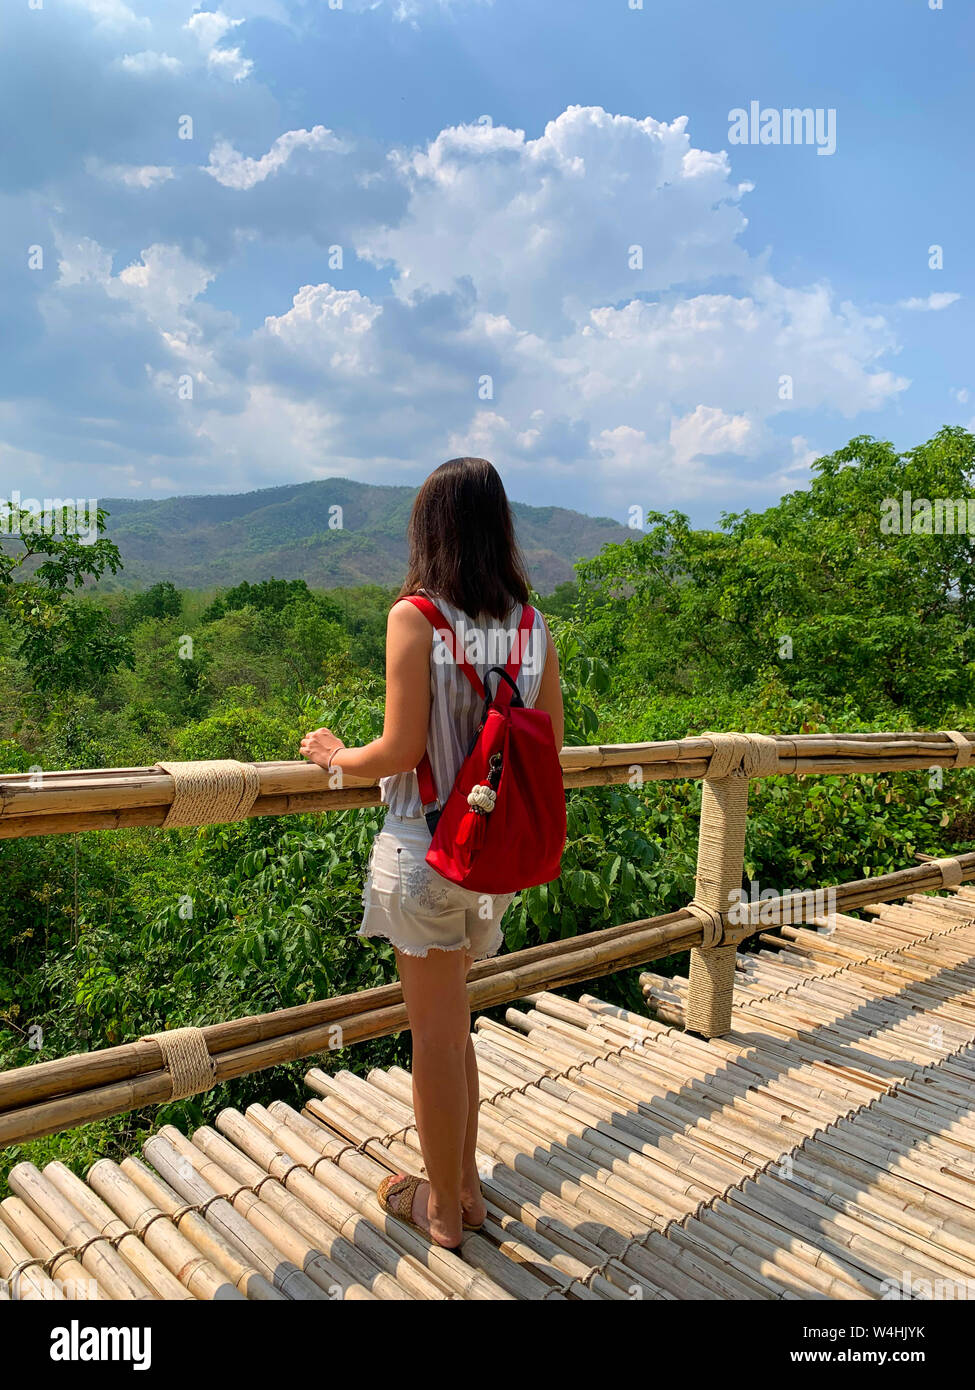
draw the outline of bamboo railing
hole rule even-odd
[[[685,909],[481,961],[467,980],[470,1007],[481,1009],[690,950],[691,962],[686,1027],[707,1038],[729,1031],[737,945],[763,926],[758,920],[732,923],[730,894],[741,887],[748,785],[755,777],[967,767],[975,747],[975,735],[944,731],[930,733],[775,736],[716,734],[665,742],[564,748],[561,757],[565,787],[670,779],[704,779],[696,891]],[[408,1023],[400,985],[394,984],[270,1013],[140,1038],[130,1043],[0,1072],[0,1147],[150,1104],[161,1103],[264,1068],[401,1031]],[[158,767],[22,774],[0,778],[0,839],[126,826],[163,826],[182,795],[180,782],[199,765],[167,764],[170,772]],[[331,775],[308,763],[212,764],[241,773],[253,793],[234,818],[315,812],[379,804],[376,784],[335,785]],[[843,911],[975,878],[974,853],[920,863],[885,876],[849,882],[834,888],[836,910]],[[192,1047],[197,1066],[191,1090],[176,1091],[175,1043]],[[802,920],[803,894],[785,894],[761,905],[786,920]]]
[[[161,827],[174,800],[175,776],[157,767],[7,774],[0,778],[0,839],[129,827]],[[911,770],[957,765],[961,747],[947,732],[931,733],[773,736],[777,761],[771,775]],[[652,780],[706,779],[715,746],[712,737],[701,736],[669,741],[564,748],[560,755],[566,788]],[[346,776],[338,786],[335,775],[307,762],[272,761],[252,763],[260,786],[246,817],[322,812],[379,805],[379,786]],[[960,735],[968,745],[975,740],[975,734]]]

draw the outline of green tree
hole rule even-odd
[[[143,592],[132,595],[129,604],[128,620],[130,625],[134,625],[148,618],[180,617],[182,612],[182,598],[178,589],[168,580],[153,585]]]
[[[684,514],[651,513],[643,538],[605,547],[600,557],[579,564],[594,651],[621,664],[627,681],[677,693],[706,684],[721,689],[755,689],[774,679],[796,698],[850,698],[868,708],[878,693],[890,707],[911,709],[919,719],[971,700],[975,537],[968,534],[891,533],[884,529],[885,501],[909,492],[916,498],[965,498],[975,469],[975,436],[952,426],[917,448],[899,454],[891,444],[860,436],[816,463],[810,488],[790,494],[765,512],[724,515],[720,531],[693,530]]]
[[[0,518],[0,613],[11,625],[15,654],[26,663],[35,689],[41,693],[92,688],[117,666],[131,663],[130,647],[105,610],[75,592],[109,571],[114,575],[122,565],[117,547],[102,535],[106,513],[96,511],[96,536],[82,536],[71,508],[66,506],[44,517],[3,502]]]

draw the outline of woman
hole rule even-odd
[[[301,755],[323,766],[366,779],[379,779],[388,815],[374,843],[363,899],[362,937],[384,937],[392,943],[412,1033],[414,1113],[428,1180],[387,1179],[379,1193],[386,1210],[422,1229],[440,1246],[459,1249],[463,1229],[477,1229],[487,1217],[476,1164],[479,1088],[465,980],[474,961],[495,954],[503,943],[501,919],[514,894],[492,897],[461,888],[437,874],[424,860],[430,841],[414,769],[427,751],[441,804],[446,801],[479,722],[482,704],[424,615],[404,596],[425,593],[451,622],[462,649],[482,679],[490,665],[505,664],[529,588],[502,482],[494,467],[482,458],[455,458],[441,465],[428,477],[416,497],[408,528],[409,556],[406,581],[387,618],[386,701],[383,735],[366,746],[349,748],[326,727],[309,734],[301,742]],[[546,622],[537,611],[516,682],[524,702],[550,714],[557,749],[562,747],[564,720],[557,656]]]

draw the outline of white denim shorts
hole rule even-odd
[[[476,960],[495,955],[503,944],[501,919],[515,894],[494,895],[478,893],[450,882],[428,865],[425,858],[432,839],[424,817],[406,818],[388,812],[383,827],[374,840],[362,896],[364,912],[358,937],[383,937],[408,956],[425,957],[430,950],[470,950]]]

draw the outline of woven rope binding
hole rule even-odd
[[[709,732],[703,735],[711,740],[714,746],[705,777],[705,782],[721,784],[721,790],[712,787],[712,795],[704,797],[698,863],[698,887],[703,882],[717,884],[722,876],[724,852],[729,841],[743,840],[747,805],[747,788],[749,778],[774,775],[779,769],[779,746],[774,738],[758,734]],[[728,905],[705,902],[697,895],[684,909],[701,924],[703,932],[702,947],[707,950],[752,934],[747,924],[728,925]]]
[[[928,867],[936,868],[940,871],[941,879],[941,886],[947,888],[961,884],[963,876],[961,866],[956,858],[952,857],[935,858],[928,861]]]
[[[958,750],[953,766],[958,767],[970,766],[972,754],[972,743],[960,732],[951,730],[940,731],[955,744]]]
[[[260,778],[255,766],[229,759],[182,762],[158,762],[154,767],[171,775],[175,784],[173,801],[163,823],[164,828],[234,822],[246,817],[260,791]]]
[[[773,775],[778,771],[779,759],[778,741],[769,736],[747,733],[721,733],[706,731],[702,736],[711,740],[714,746],[705,776],[706,780],[720,780],[730,776],[737,777],[764,777]]]
[[[164,1066],[170,1075],[172,1092],[169,1100],[176,1100],[208,1090],[216,1083],[215,1062],[209,1053],[203,1031],[195,1027],[184,1027],[144,1036],[158,1044],[162,1053]]]

